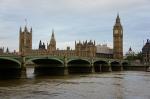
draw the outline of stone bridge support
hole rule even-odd
[[[21,56],[21,78],[27,78],[26,69],[26,61],[25,56]]]
[[[118,71],[122,71],[124,66],[124,68],[125,68],[127,61],[111,59],[104,59],[93,57],[92,58],[86,57],[69,57],[63,56],[65,57],[51,56],[27,56],[21,55],[23,56],[13,57],[4,57],[10,59],[6,59],[13,64],[16,63],[21,67],[18,68],[21,68],[21,78],[26,78],[26,63],[30,61],[34,62],[36,64],[35,69],[37,70],[41,69],[45,70],[49,72],[54,72],[50,70],[58,71],[59,72],[64,71],[64,75],[68,75],[68,73],[74,71],[74,72],[78,72],[79,70],[79,74],[81,72],[86,72],[90,73],[99,72]],[[43,66],[40,66],[41,65]]]
[[[67,57],[64,57],[64,75],[68,75],[68,71],[67,62]]]

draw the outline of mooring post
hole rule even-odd
[[[21,78],[26,78],[27,77],[26,72],[26,67],[25,60],[25,56],[23,54],[21,57],[22,60],[21,65]]]

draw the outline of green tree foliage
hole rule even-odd
[[[131,61],[138,60],[142,61],[142,53],[140,51],[138,54],[134,55],[130,55],[126,57],[126,61],[127,60]]]

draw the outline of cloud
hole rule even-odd
[[[28,20],[28,27],[33,27],[33,44],[34,48],[38,47],[39,40],[42,40],[47,43],[50,39],[51,33],[52,28],[54,28],[56,32],[56,39],[58,43],[58,47],[63,48],[66,44],[73,45],[75,40],[88,40],[92,39],[97,41],[99,43],[108,42],[111,46],[112,38],[112,30],[115,20],[117,11],[119,12],[121,17],[121,21],[124,29],[125,40],[125,49],[126,51],[130,44],[134,46],[138,41],[138,43],[135,49],[140,49],[141,44],[139,43],[142,39],[146,39],[147,35],[142,33],[149,32],[149,27],[150,16],[149,12],[150,8],[150,0],[0,0],[0,24],[0,28],[1,42],[7,42],[8,46],[12,49],[18,49],[18,40],[19,32],[18,34],[19,27],[25,25],[24,19],[27,18]],[[138,38],[139,40],[135,39]],[[13,41],[13,45],[12,42],[10,42]]]

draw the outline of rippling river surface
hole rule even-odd
[[[0,80],[0,99],[150,99],[150,72],[132,71],[113,72],[96,74],[80,74],[64,76],[52,76],[34,77],[33,72],[33,68],[32,70],[31,68],[27,70],[28,78],[26,79],[18,79]]]

